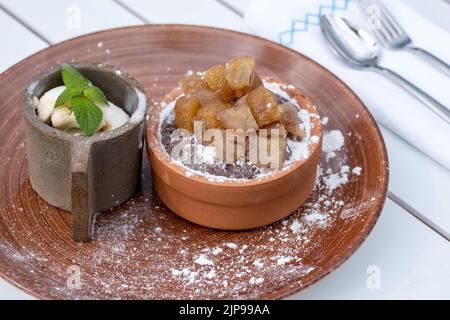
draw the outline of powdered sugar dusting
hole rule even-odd
[[[214,265],[214,262],[206,257],[205,255],[201,255],[195,259],[194,262],[200,265]]]
[[[352,169],[352,173],[359,176],[361,175],[362,169],[361,167],[355,167]]]
[[[334,152],[339,150],[343,147],[344,143],[344,137],[341,131],[337,130],[331,130],[333,131],[326,132],[324,135],[323,146],[323,150],[325,153],[329,153]]]
[[[300,231],[302,227],[301,223],[298,220],[294,220],[291,225],[290,228],[294,234],[300,232]]]
[[[289,256],[288,257],[282,256],[280,257],[275,257],[276,261],[276,264],[279,265],[285,265],[287,263],[291,262],[293,258]]]
[[[235,249],[237,248],[237,245],[234,243],[227,243],[226,245],[228,248]]]
[[[249,279],[249,284],[252,285],[259,285],[263,283],[264,282],[264,278],[262,277],[259,278],[251,277],[250,281]]]
[[[324,226],[325,228],[328,224],[329,215],[325,213],[321,213],[320,211],[313,211],[306,215],[305,214],[304,220],[309,224],[315,224],[323,228]]]
[[[325,176],[323,179],[327,189],[331,191],[346,184],[348,181],[348,174],[346,173],[335,173]]]
[[[262,268],[264,267],[264,263],[260,260],[262,259],[256,259],[253,263],[254,266],[258,268]]]

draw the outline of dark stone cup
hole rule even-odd
[[[74,240],[80,242],[91,240],[91,226],[95,212],[109,209],[121,204],[130,198],[140,185],[143,141],[147,103],[146,96],[137,81],[127,74],[118,70],[113,67],[88,63],[74,63],[73,65],[95,85],[102,89],[109,101],[122,108],[131,116],[130,121],[115,130],[97,133],[90,137],[75,135],[52,127],[44,123],[38,118],[34,106],[35,97],[40,98],[46,91],[63,84],[61,76],[61,67],[57,66],[42,74],[27,87],[23,109],[25,123],[27,154],[32,188],[45,200],[56,207],[72,212],[72,235]]]

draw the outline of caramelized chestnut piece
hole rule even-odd
[[[224,65],[217,65],[212,67],[205,72],[205,77],[204,79],[208,86],[212,91],[217,93],[223,101],[228,102],[232,101],[235,97],[235,94],[232,88],[228,84],[225,75],[226,70]]]
[[[207,84],[201,76],[197,75],[193,75],[185,78],[181,81],[181,86],[183,90],[183,92],[187,95],[194,95],[205,90],[209,90],[209,88]]]
[[[274,95],[269,90],[262,86],[254,89],[248,93],[247,98],[247,103],[259,127],[262,127],[275,122],[279,121],[281,117],[278,107],[277,101]]]
[[[251,89],[252,78],[254,75],[256,64],[254,58],[246,56],[230,60],[226,65],[226,69],[225,76],[229,86],[235,91],[236,97],[240,97],[247,93]]]
[[[285,103],[278,106],[279,110],[281,114],[280,122],[284,125],[287,131],[296,137],[304,138],[306,134],[300,118],[298,112],[299,111],[297,107],[291,103]]]
[[[211,129],[220,127],[220,122],[217,116],[219,113],[227,109],[226,105],[222,102],[218,100],[212,101],[202,105],[200,109],[198,110],[197,114],[197,118],[202,121],[203,121],[204,129]]]
[[[181,129],[185,129],[193,133],[193,121],[200,107],[199,100],[195,97],[182,97],[177,100],[174,110],[175,114],[175,121],[177,128]]]
[[[246,97],[242,97],[236,102],[236,106],[223,111],[218,114],[218,118],[224,128],[229,129],[245,129],[243,130],[252,129],[258,129],[258,126],[246,102]]]

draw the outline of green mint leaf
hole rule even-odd
[[[80,91],[78,90],[66,88],[58,97],[55,104],[55,108],[65,104],[71,100],[74,97],[78,95],[80,95]]]
[[[70,65],[66,64],[62,64],[62,75],[63,81],[67,88],[71,88],[81,90],[87,87],[91,84],[89,80],[85,77],[76,69]]]
[[[83,95],[91,100],[96,104],[101,106],[105,106],[109,104],[105,95],[101,89],[95,86],[89,86],[83,90]]]
[[[77,122],[84,133],[89,137],[93,135],[96,131],[100,124],[103,118],[103,112],[94,102],[87,98],[83,96],[75,96],[71,101],[71,108],[75,115]]]

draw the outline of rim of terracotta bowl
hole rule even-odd
[[[96,69],[110,74],[110,76],[115,77],[121,81],[128,83],[131,87],[135,89],[137,100],[136,108],[132,114],[128,114],[131,118],[123,125],[115,129],[108,131],[98,132],[90,137],[83,135],[75,135],[64,130],[57,129],[45,123],[39,119],[33,107],[35,94],[34,91],[43,79],[61,72],[62,64],[54,65],[37,75],[29,84],[26,88],[24,97],[25,115],[30,119],[32,124],[42,132],[66,141],[72,141],[75,139],[85,139],[94,142],[109,140],[124,135],[145,121],[145,115],[148,108],[148,100],[144,90],[136,79],[126,72],[114,66],[106,64],[87,62],[73,62],[69,63],[77,69]],[[134,114],[140,121],[130,121]],[[120,108],[125,110],[125,106],[119,106]],[[96,83],[97,86],[101,87],[101,83]],[[142,118],[139,113],[143,114]]]
[[[319,136],[319,143],[309,144],[308,150],[310,157],[298,160],[291,164],[286,168],[274,172],[262,178],[246,179],[227,179],[215,181],[210,180],[206,177],[196,174],[186,175],[187,170],[178,164],[174,162],[164,149],[158,137],[161,108],[161,104],[149,110],[149,117],[147,121],[146,142],[147,153],[150,159],[151,153],[170,170],[182,178],[214,187],[237,188],[243,188],[267,184],[289,175],[311,160],[310,156],[316,152],[318,148],[322,146],[321,139],[322,141],[323,130],[320,115],[315,106],[308,97],[295,87],[290,86],[285,82],[273,77],[260,76],[266,82],[280,84],[283,90],[292,98],[297,100],[302,109],[306,109],[311,114],[317,115],[319,117],[311,117],[311,123],[315,123],[311,130],[311,136]],[[181,93],[181,88],[176,87],[163,97],[162,101],[167,104],[174,101]],[[219,180],[222,177],[217,176]]]

